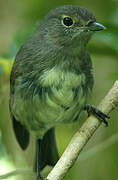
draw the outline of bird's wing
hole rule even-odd
[[[29,133],[23,125],[21,125],[21,123],[17,121],[14,117],[13,115],[12,119],[13,125],[13,129],[17,140],[21,148],[24,150],[26,149],[29,143],[29,139],[30,139]]]
[[[17,68],[17,63],[15,62],[12,69],[10,79],[10,98],[9,107],[12,121],[13,127],[14,132],[17,140],[21,148],[24,150],[26,149],[29,143],[29,137],[30,139],[29,133],[23,125],[19,122],[18,122],[14,116],[14,114],[12,112],[12,101],[14,94],[15,79],[16,79],[19,74],[18,75]]]

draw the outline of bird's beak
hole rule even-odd
[[[95,22],[90,22],[86,27],[87,30],[92,31],[98,31],[106,29],[102,24]]]

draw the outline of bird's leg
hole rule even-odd
[[[47,179],[43,179],[40,174],[40,148],[41,140],[39,140],[41,139],[37,140],[37,149],[36,162],[36,170],[37,176],[37,180],[49,180]]]
[[[85,104],[84,110],[87,110],[88,114],[88,116],[92,113],[94,115],[107,126],[108,126],[108,121],[105,119],[108,118],[109,120],[110,116],[107,115],[95,107],[95,106],[87,104],[86,106]]]
[[[36,170],[37,176],[37,180],[49,180],[47,179],[43,179],[40,174],[40,148],[41,140],[39,140],[41,139],[37,140],[37,150],[36,163]]]
[[[40,140],[37,140],[37,150],[36,163],[36,170],[37,176],[37,180],[43,180],[43,179],[40,174]]]

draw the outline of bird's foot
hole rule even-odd
[[[37,176],[37,180],[44,180],[41,176]]]
[[[108,121],[105,119],[108,118],[109,120],[110,116],[107,115],[95,107],[95,106],[87,104],[88,105],[85,105],[84,109],[87,110],[88,114],[89,117],[91,113],[94,115],[107,126],[108,126]]]
[[[36,178],[38,179],[36,180],[47,180],[49,179],[44,179],[40,176]]]

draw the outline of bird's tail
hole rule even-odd
[[[53,128],[51,129],[46,133],[44,137],[41,141],[40,154],[40,167],[41,171],[46,165],[54,166],[58,160],[59,158],[59,156],[57,148],[55,133],[55,129]]]

